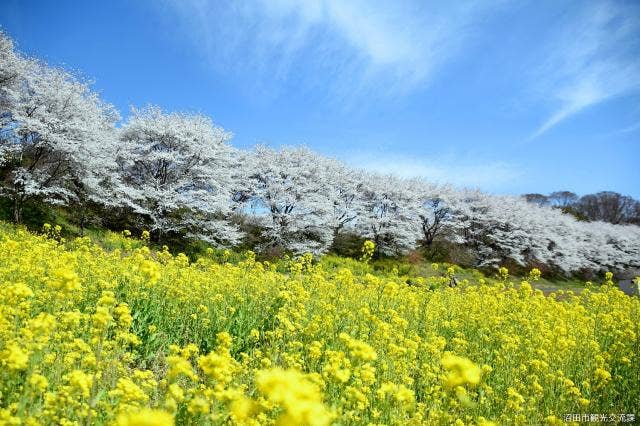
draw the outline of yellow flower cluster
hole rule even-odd
[[[268,370],[258,371],[256,375],[256,384],[260,392],[265,395],[268,401],[281,407],[285,410],[276,421],[280,424],[289,425],[301,425],[320,426],[329,424],[332,416],[322,402],[322,395],[317,385],[307,378],[301,373],[294,370],[285,370],[278,368]]]
[[[444,368],[449,372],[445,378],[445,385],[448,387],[455,387],[461,385],[468,384],[474,386],[480,382],[481,374],[481,369],[468,359],[454,355],[446,352],[441,361]]]
[[[587,288],[578,294],[560,291],[546,296],[526,282],[513,284],[506,268],[494,279],[477,275],[476,281],[462,279],[456,288],[449,288],[447,274],[409,279],[395,270],[385,274],[366,262],[328,257],[315,261],[310,256],[271,263],[257,261],[253,252],[236,263],[210,255],[192,262],[184,255],[173,255],[166,249],[155,251],[128,234],[109,234],[108,249],[85,238],[65,242],[51,226],[40,236],[0,223],[0,424],[63,425],[89,424],[130,426],[188,424],[197,425],[307,425],[538,424],[558,422],[564,413],[633,412],[640,399],[640,371],[639,346],[640,302],[609,285]],[[540,274],[534,270],[528,279],[533,283]],[[460,268],[444,265],[454,273],[463,274]]]
[[[363,244],[362,249],[361,247],[362,255],[360,260],[366,263],[370,261],[374,254],[375,248],[376,247],[374,242],[369,240],[366,240]]]
[[[530,271],[529,275],[529,279],[534,282],[539,280],[541,277],[541,272],[538,268],[534,268]]]

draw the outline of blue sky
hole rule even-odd
[[[547,192],[565,189],[581,194],[611,189],[640,198],[640,4],[636,2],[578,1],[509,1],[473,2],[282,0],[247,1],[164,0],[56,1],[5,0],[0,3],[0,24],[25,53],[71,68],[94,80],[96,89],[126,116],[130,107],[155,103],[166,109],[203,112],[234,135],[233,143],[241,148],[263,143],[276,146],[302,144],[360,167],[503,193]]]

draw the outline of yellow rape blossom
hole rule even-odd
[[[279,424],[286,425],[308,425],[317,426],[326,425],[331,422],[332,416],[324,405],[318,388],[301,373],[293,370],[286,370],[275,368],[270,370],[261,370],[256,375],[256,383],[259,390],[270,401],[282,407],[285,411],[278,420]]]
[[[461,385],[468,384],[473,386],[477,385],[480,381],[482,369],[466,358],[457,356],[450,353],[445,353],[441,360],[442,365],[448,372],[445,378],[445,386],[449,387],[453,387]]]
[[[29,361],[29,354],[26,350],[16,343],[12,341],[2,353],[2,363],[11,370],[23,370],[27,368]]]
[[[174,420],[172,415],[164,411],[151,409],[144,409],[139,411],[131,413],[123,414],[118,417],[116,425],[119,426],[174,426]]]

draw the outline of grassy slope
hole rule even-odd
[[[373,272],[378,276],[391,276],[400,275],[408,280],[419,277],[425,278],[443,276],[449,264],[445,263],[439,264],[437,271],[432,267],[432,263],[428,261],[412,264],[403,259],[394,259],[372,260],[371,265],[373,271],[369,268],[363,268],[362,263],[355,260],[331,254],[322,257],[321,262],[325,267],[341,268],[347,266],[355,273],[362,275]],[[534,289],[540,289],[546,294],[560,290],[572,290],[578,292],[585,288],[584,281],[571,278],[564,279],[556,277],[552,278],[542,278],[537,281],[530,283]],[[118,249],[124,249],[124,243],[119,233],[107,230],[94,228],[85,230],[85,235],[91,238],[96,243],[109,250]],[[477,282],[479,278],[491,279],[496,277],[471,268],[465,268],[455,265],[455,276],[458,281],[467,279],[471,282]],[[230,261],[236,263],[244,259],[244,254],[231,252]],[[201,247],[189,247],[190,254],[195,257],[199,254],[204,254]],[[286,269],[285,261],[279,260],[279,269]],[[218,257],[223,258],[222,250],[213,250]],[[512,276],[517,281],[525,280],[526,277]],[[74,233],[80,230],[68,227]],[[397,274],[393,269],[397,269]]]
[[[82,230],[68,218],[68,213],[62,209],[48,208],[35,208],[25,214],[26,221],[25,225],[30,231],[39,232],[45,222],[62,226],[62,236],[70,240],[81,235],[90,237],[92,241],[109,250],[126,248],[120,234],[103,228],[89,227]],[[372,266],[376,275],[390,275],[395,268],[400,276],[408,278],[442,276],[448,265],[443,263],[437,271],[433,269],[429,260],[417,263],[410,263],[404,259],[384,259],[372,261]],[[578,279],[557,277],[542,277],[539,281],[531,283],[534,288],[542,290],[546,294],[560,290],[566,290],[581,291],[584,287],[584,282]],[[170,252],[184,252],[192,261],[205,254],[207,246],[201,243],[186,243],[176,250],[175,244],[170,248]],[[473,282],[480,278],[494,278],[474,269],[466,269],[456,265],[456,279],[461,280],[467,279]],[[326,266],[342,267],[349,259],[333,255],[326,255],[322,261]],[[11,216],[7,206],[1,205],[0,210],[0,220],[8,220]],[[244,259],[243,254],[231,252],[229,259],[232,263],[236,263]],[[354,261],[348,265],[356,271],[360,269],[359,263]],[[214,255],[222,259],[223,251],[215,250]],[[151,244],[152,248],[158,249],[162,248]],[[11,226],[3,222],[2,226]],[[512,278],[520,282],[517,276]]]

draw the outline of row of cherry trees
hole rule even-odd
[[[520,197],[494,196],[477,191],[458,190],[417,179],[408,180],[357,170],[303,148],[272,149],[261,145],[250,151],[237,150],[228,143],[232,136],[201,114],[167,113],[156,107],[133,109],[128,120],[121,125],[119,113],[90,89],[90,84],[64,70],[21,55],[6,36],[0,34],[0,196],[11,201],[15,221],[21,222],[24,205],[34,201],[68,206],[82,224],[87,212],[99,210],[105,215],[124,215],[137,227],[148,227],[158,239],[168,234],[201,240],[219,246],[233,246],[242,242],[248,227],[257,230],[259,250],[275,247],[295,253],[325,253],[341,234],[374,240],[381,253],[394,255],[442,241],[468,249],[474,256],[474,265],[492,266],[508,260],[522,265],[541,264],[565,272],[589,269],[640,267],[640,227],[613,225],[600,222],[582,223],[555,209],[528,203]]]

